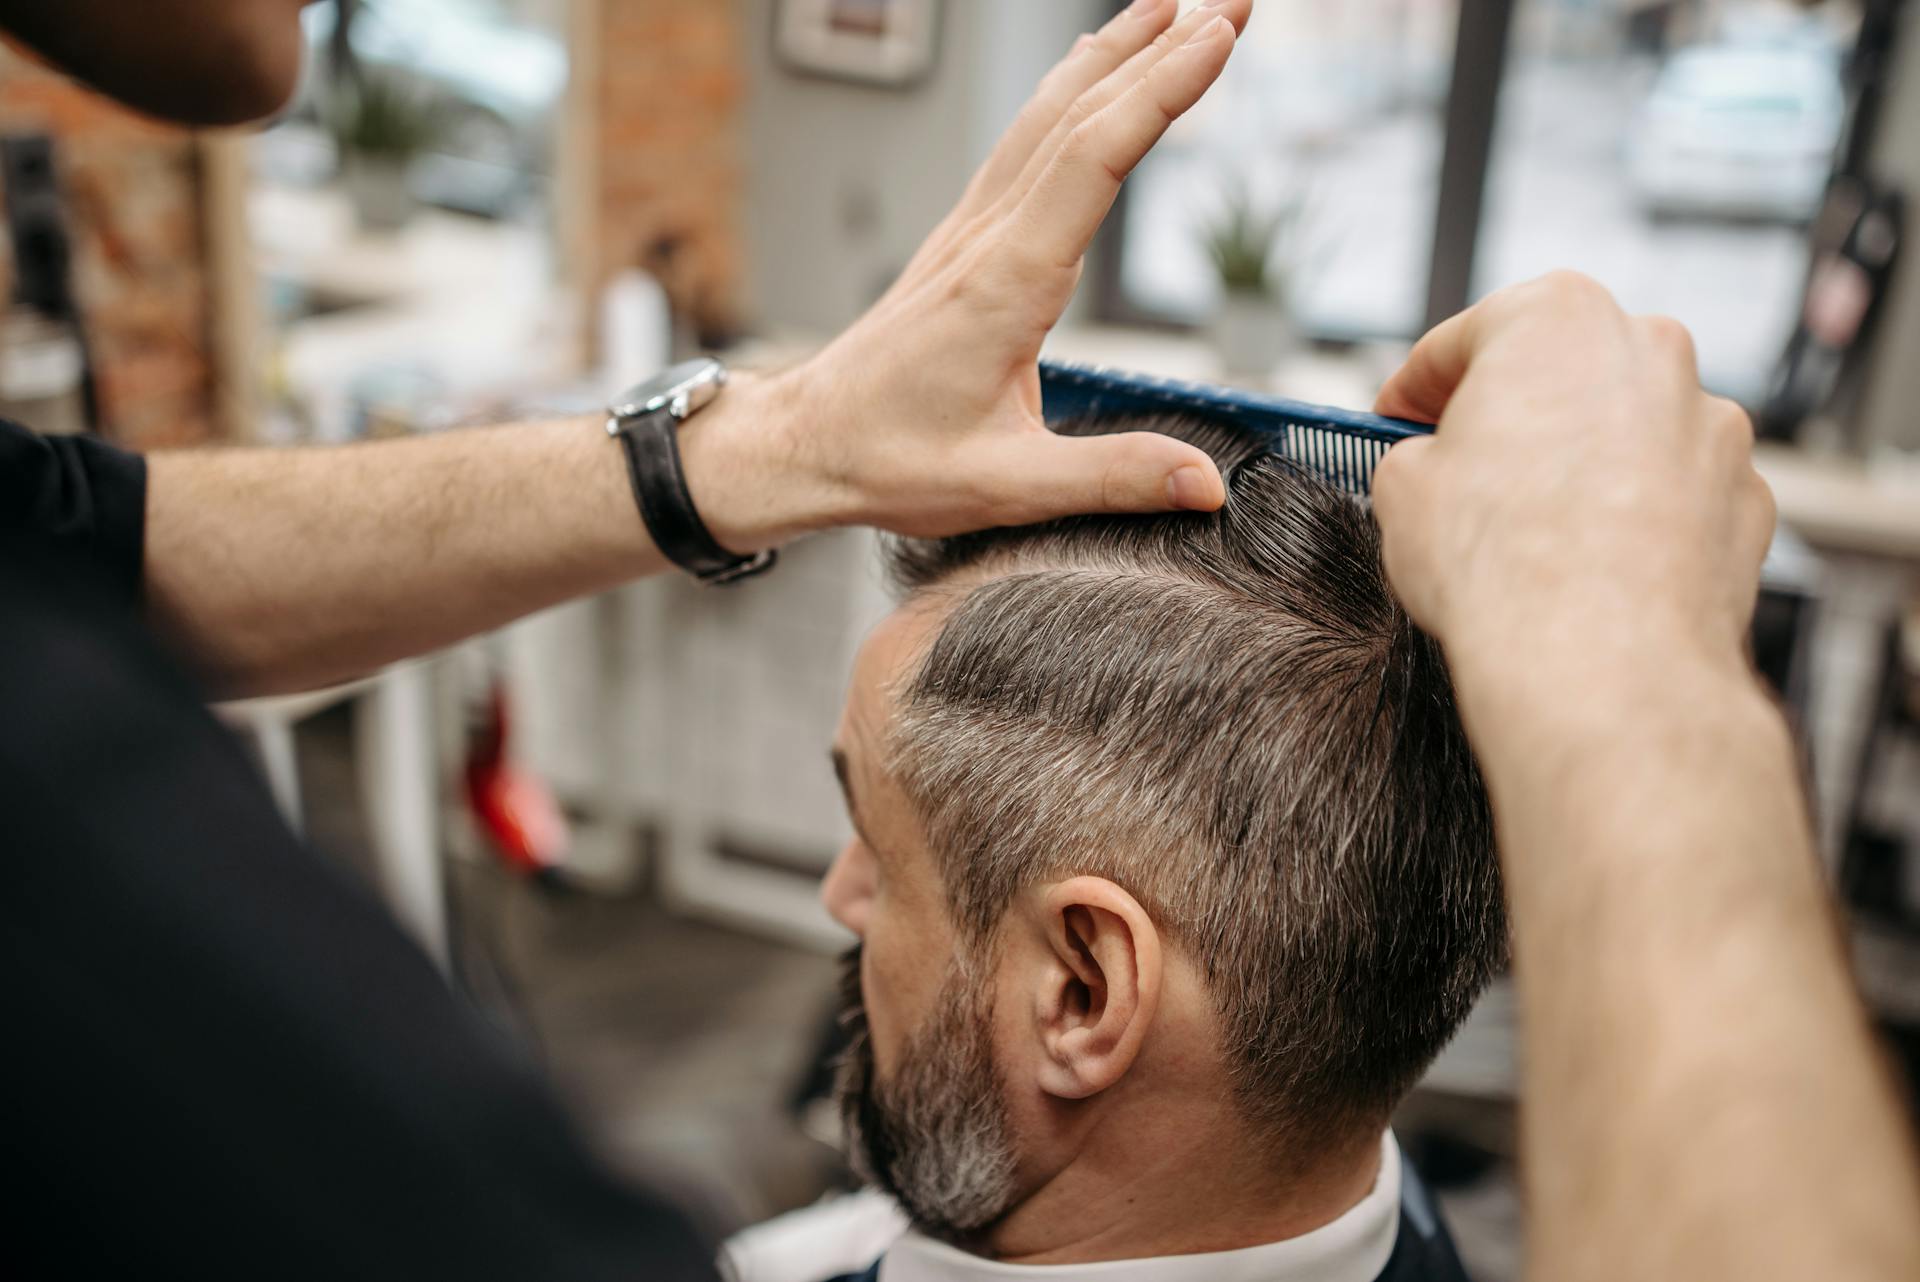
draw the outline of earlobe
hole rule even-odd
[[[1087,1099],[1118,1084],[1136,1061],[1157,1013],[1163,967],[1158,931],[1134,896],[1105,878],[1079,877],[1045,889],[1038,905],[1049,963],[1042,991],[1036,994],[1042,1047],[1038,1084],[1046,1093],[1062,1099]]]

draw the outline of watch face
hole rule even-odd
[[[703,403],[700,393],[725,385],[726,369],[719,361],[708,358],[697,358],[672,367],[623,394],[612,409],[616,420],[653,414],[672,407],[684,397],[694,409]]]

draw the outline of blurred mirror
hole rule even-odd
[[[263,353],[265,437],[274,442],[345,439],[381,431],[383,416],[413,407],[442,406],[546,378],[564,345],[555,190],[569,80],[567,0],[330,0],[305,10],[306,64],[300,93],[278,125],[248,142],[246,211],[270,348]]]

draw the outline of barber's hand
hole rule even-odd
[[[1389,579],[1415,619],[1441,639],[1458,670],[1489,671],[1543,654],[1570,674],[1586,659],[1662,655],[1678,660],[1677,646],[1715,661],[1738,661],[1756,599],[1759,571],[1775,521],[1771,495],[1751,464],[1752,425],[1740,407],[1701,390],[1691,338],[1675,320],[1628,316],[1599,284],[1570,272],[1498,293],[1427,334],[1378,398],[1380,412],[1439,424],[1436,436],[1402,443],[1389,452],[1374,477],[1374,501]]]
[[[1215,509],[1225,500],[1222,479],[1204,451],[1155,433],[1061,439],[1044,429],[1036,365],[1043,341],[1064,311],[1082,274],[1083,256],[1130,170],[1221,74],[1254,0],[1215,0],[1176,22],[1177,0],[1139,0],[1094,35],[1085,36],[1045,80],[951,213],[880,302],[817,359],[771,382],[793,412],[780,429],[783,492],[774,500],[804,527],[863,523],[913,535],[936,536],[1075,513]],[[716,526],[716,535],[740,547],[758,540],[749,532],[730,537]]]

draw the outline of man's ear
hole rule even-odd
[[[1085,876],[1045,888],[1038,903],[1045,961],[1034,993],[1034,1017],[1041,1044],[1038,1086],[1060,1099],[1087,1099],[1117,1084],[1131,1068],[1154,1021],[1162,987],[1163,966],[1160,936],[1146,912],[1132,895],[1105,878]]]

